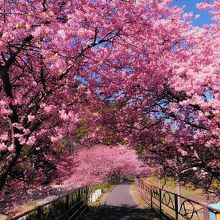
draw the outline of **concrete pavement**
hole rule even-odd
[[[114,188],[108,195],[104,206],[101,210],[101,215],[99,219],[100,220],[146,220],[146,217],[144,217],[144,210],[140,209],[134,201],[130,193],[130,183],[122,183]]]

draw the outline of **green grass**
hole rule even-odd
[[[81,220],[95,220],[99,219],[100,215],[100,209],[103,202],[103,200],[108,192],[112,189],[113,185],[108,183],[104,183],[106,184],[93,184],[90,188],[91,191],[93,192],[98,189],[101,189],[102,191],[102,195],[95,201],[97,202],[89,202],[88,213],[87,211],[86,215],[82,216]]]
[[[101,205],[101,203],[103,203],[102,199],[106,197],[104,196],[110,191],[113,186],[114,185],[108,184],[110,183],[107,183],[103,184],[93,184],[90,188],[91,192],[93,192],[98,189],[101,189],[102,193],[100,197],[95,201],[97,202],[89,202],[89,206],[97,206],[97,207]]]
[[[203,189],[200,188],[196,189],[193,186],[189,185],[182,185],[180,186],[181,190],[181,194],[182,196],[198,202],[200,203],[205,202],[206,202],[206,199],[203,193]],[[159,180],[157,177],[153,176],[145,179],[145,182],[153,186],[159,187],[159,185],[163,186],[163,189],[171,192],[176,193],[176,183],[174,179],[170,178],[166,179],[166,181],[163,179],[160,180],[160,184],[159,184]],[[171,209],[166,206],[167,205],[162,205],[162,209],[163,209],[165,213],[167,213],[173,217],[175,217],[175,212]],[[202,210],[198,212],[200,219],[203,219],[203,210]],[[159,208],[159,202],[157,199],[153,199],[153,201]],[[190,203],[186,203],[187,207],[187,209],[192,210],[192,205],[191,207]],[[201,209],[201,206],[194,204],[194,205],[197,210]],[[165,197],[167,198],[167,202],[169,198],[167,194],[165,194]],[[174,198],[172,194],[170,194],[173,202],[174,200]],[[192,220],[197,219],[198,219],[196,216],[192,218]],[[180,220],[184,219],[186,219],[180,216],[179,218]],[[162,190],[162,198],[164,193]]]
[[[180,187],[181,191],[181,195],[188,198],[201,202],[206,202],[205,195],[204,197],[203,189],[200,188],[196,189],[192,186],[188,185],[181,185]],[[175,193],[176,189],[176,184],[174,179],[173,178],[161,179],[160,184],[159,183],[159,179],[156,177],[155,176],[151,177],[145,178],[145,181],[149,184],[154,186],[159,187],[159,185],[163,186],[163,189],[166,190],[170,191]]]
[[[112,186],[111,184],[107,183],[103,184],[93,184],[90,189],[91,189],[92,192],[98,189],[101,189],[103,194],[104,193],[105,193],[109,191]]]

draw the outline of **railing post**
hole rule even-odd
[[[162,213],[162,191],[163,190],[159,189],[159,193],[160,207],[160,213]]]
[[[210,220],[208,219],[210,219],[208,207],[205,205],[204,206],[204,219]]]
[[[178,202],[178,195],[176,194],[174,194],[175,200],[175,210],[176,220],[178,220],[178,209],[179,211]]]
[[[81,189],[78,189],[78,201],[82,200],[81,199]]]
[[[42,220],[42,207],[38,207],[37,210],[37,218],[38,220]]]
[[[88,201],[87,196],[87,188],[86,188],[83,193],[83,199],[86,204],[87,204],[87,199]]]
[[[67,194],[66,197],[66,208],[68,212],[69,209],[69,194]]]
[[[86,189],[86,203],[88,206],[89,196],[90,190],[90,186],[89,185]]]
[[[150,188],[151,198],[151,209],[153,209],[153,192],[152,188]]]

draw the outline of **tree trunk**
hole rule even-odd
[[[11,126],[11,140],[7,142],[15,146],[15,152],[9,153],[9,154],[3,162],[0,168],[0,190],[3,188],[9,172],[15,164],[19,156],[23,146],[20,144],[18,139],[13,137],[16,134],[21,134],[24,132],[17,128],[13,128],[13,126]],[[0,76],[2,80],[4,92],[5,92],[6,96],[13,100],[13,96],[12,87],[10,80],[9,74],[7,69],[1,68],[0,71]],[[11,103],[13,102],[9,103],[9,108],[11,109],[12,113],[9,117],[9,121],[10,125],[13,125],[13,123],[19,123],[19,118],[17,112],[16,106],[15,106]]]
[[[19,158],[19,157],[22,147],[19,143],[17,139],[15,142],[18,142],[16,148],[16,152],[9,154],[9,155],[5,160],[5,161],[1,167],[0,172],[0,191],[2,190],[4,186],[8,175],[11,170],[16,163],[18,158]]]

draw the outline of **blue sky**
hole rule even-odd
[[[186,6],[185,11],[187,12],[191,12],[191,11],[195,14],[193,15],[200,14],[200,18],[196,20],[194,18],[193,20],[193,24],[197,26],[202,26],[206,24],[210,24],[212,22],[211,20],[211,16],[210,16],[208,11],[199,10],[196,8],[196,4],[201,2],[205,2],[205,0],[173,0],[173,5],[181,6],[185,5]]]

